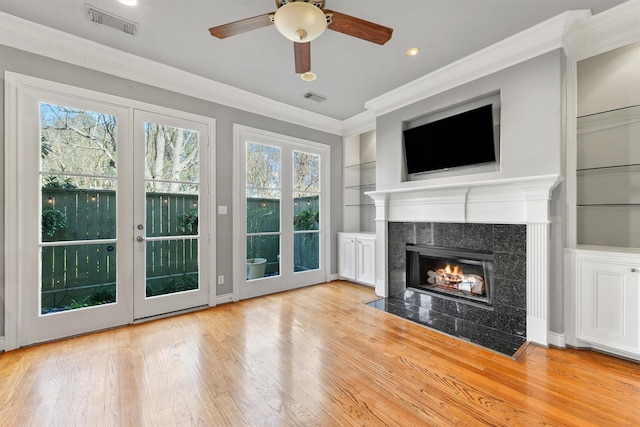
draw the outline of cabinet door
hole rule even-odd
[[[357,267],[356,274],[357,272],[356,280],[360,282],[375,285],[375,238],[361,237],[357,239]]]
[[[640,352],[640,323],[638,313],[640,305],[640,274],[636,265],[578,259],[578,295],[577,332],[578,338],[587,342],[603,345],[622,350],[636,353]]]
[[[339,276],[346,279],[355,280],[356,278],[356,239],[354,235],[342,235],[340,234],[338,238],[339,253],[338,256],[338,272]]]

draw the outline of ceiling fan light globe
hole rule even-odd
[[[274,19],[274,23],[277,30],[288,39],[297,42],[309,42],[313,40],[323,33],[327,26],[326,17],[323,11],[318,7],[304,1],[294,1],[286,4],[280,7],[276,12]]]

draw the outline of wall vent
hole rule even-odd
[[[322,95],[312,92],[308,92],[303,95],[305,97],[304,98],[312,100],[319,103],[323,102],[328,99],[328,98]]]
[[[136,35],[138,32],[137,24],[101,10],[93,6],[86,4],[85,6],[87,19],[93,22],[113,28],[131,35]]]

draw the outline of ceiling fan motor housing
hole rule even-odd
[[[274,17],[274,23],[278,31],[287,38],[295,42],[309,42],[321,35],[327,27],[327,20],[325,14],[322,9],[311,2],[301,1],[288,2],[278,8]]]

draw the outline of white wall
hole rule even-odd
[[[498,179],[561,173],[562,113],[562,91],[563,55],[561,51],[554,51],[400,109],[377,118],[377,190],[382,190],[432,185],[443,185],[481,180]],[[476,173],[477,169],[468,169],[469,174],[456,176],[443,172],[426,175],[426,180],[416,181],[405,181],[402,141],[402,123],[426,115],[447,109],[499,91],[501,100],[501,159],[499,171]]]
[[[578,62],[577,75],[578,82],[577,93],[579,117],[591,114],[640,104],[640,48],[640,41]]]

